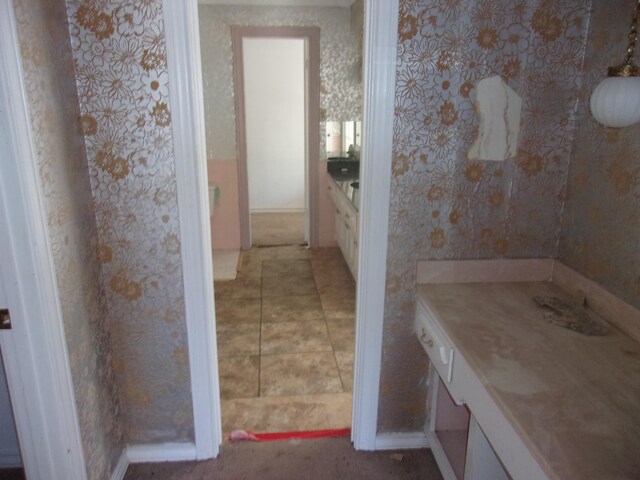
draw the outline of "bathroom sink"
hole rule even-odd
[[[340,176],[349,175],[355,176],[357,178],[359,171],[359,162],[351,159],[340,157],[330,157],[327,162],[327,171],[331,174]]]

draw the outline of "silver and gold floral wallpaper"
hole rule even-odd
[[[591,93],[600,80],[605,77],[607,67],[620,64],[628,41],[629,24],[636,2],[632,0],[619,0],[614,2],[594,0],[592,10],[584,66],[585,74],[580,94],[572,158],[569,172],[568,197],[565,207],[559,257],[563,262],[600,283],[612,292],[635,307],[640,309],[640,186],[640,124],[622,129],[607,129],[597,124],[590,115],[588,101]]]
[[[620,130],[604,129],[590,119],[587,102],[592,88],[604,75],[606,66],[620,62],[634,0],[401,0],[387,282],[379,418],[380,432],[421,430],[424,421],[426,358],[412,334],[416,261],[423,259],[512,257],[557,257],[640,308],[640,258],[638,253],[640,164],[638,126]],[[194,440],[171,124],[161,0],[66,0],[46,0],[15,0],[30,115],[43,188],[89,478],[108,478],[124,443],[156,443]],[[503,162],[471,162],[465,159],[478,127],[473,104],[475,82],[497,73],[524,99],[517,157]],[[275,12],[263,15],[262,24],[290,24]],[[352,52],[336,47],[342,65],[352,67]],[[230,39],[217,31],[205,33],[230,48]],[[347,112],[323,103],[329,117],[339,117]],[[235,159],[234,152],[209,152],[210,158]],[[337,96],[353,94],[346,79]],[[210,80],[230,93],[230,81]],[[229,13],[230,23],[247,24]]]
[[[413,431],[421,429],[424,421],[426,358],[412,332],[416,260],[427,259],[448,259],[510,257],[556,257],[561,225],[579,89],[582,81],[582,67],[589,16],[589,1],[568,0],[400,0],[400,10],[389,234],[388,266],[381,381],[379,425],[380,431]],[[465,157],[479,127],[473,104],[474,86],[479,80],[497,74],[524,99],[517,157],[503,162],[470,162]]]
[[[15,0],[14,5],[16,14],[29,116],[38,167],[63,319],[88,478],[94,480],[109,478],[125,444],[119,391],[113,368],[114,354],[112,335],[107,316],[107,300],[103,286],[98,258],[98,235],[84,143],[79,124],[79,111],[65,2],[58,0]]]
[[[361,55],[361,36],[359,31],[352,31],[350,19],[351,11],[346,7],[280,7],[213,5],[199,5],[199,17],[204,90],[207,156],[210,160],[236,160],[234,89],[232,71],[232,59],[230,26],[317,26],[321,28],[320,51],[320,69],[321,89],[320,96],[321,118],[321,139],[324,139],[324,121],[345,121],[361,119],[362,87],[360,75]],[[326,158],[324,154],[325,144],[321,142],[321,159]]]
[[[108,326],[114,359],[114,374],[120,389],[122,422],[127,443],[161,443],[193,440],[193,418],[188,358],[177,199],[163,20],[161,0],[68,0],[67,5],[80,106],[80,126],[85,139],[99,241],[97,249],[109,313]]]

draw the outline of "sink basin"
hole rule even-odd
[[[359,161],[349,160],[348,158],[338,157],[330,157],[327,162],[327,171],[331,174],[336,174],[340,176],[347,175],[354,175],[356,178],[359,171]]]

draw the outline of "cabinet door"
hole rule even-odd
[[[334,208],[335,239],[339,246],[342,248],[342,238],[344,234],[344,231],[342,217],[342,213],[337,204]]]
[[[353,264],[352,272],[355,279],[357,280],[358,270],[358,254],[359,250],[358,243],[358,236],[357,234],[353,236],[352,243],[352,266]]]
[[[486,479],[499,480],[508,480],[511,478],[505,470],[499,460],[492,447],[473,416],[471,416],[468,437],[467,453],[465,467],[465,473],[464,480],[482,480]]]

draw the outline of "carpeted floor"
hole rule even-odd
[[[313,440],[258,443],[250,442],[234,444],[224,444],[218,459],[204,462],[191,462],[140,464],[130,466],[125,476],[125,480],[208,480],[212,479],[233,480],[278,480],[301,479],[308,480],[361,479],[374,480],[409,479],[434,480],[443,479],[429,449],[398,451],[356,452],[347,438],[329,438]]]
[[[0,468],[0,480],[25,480],[24,472],[22,468]]]

